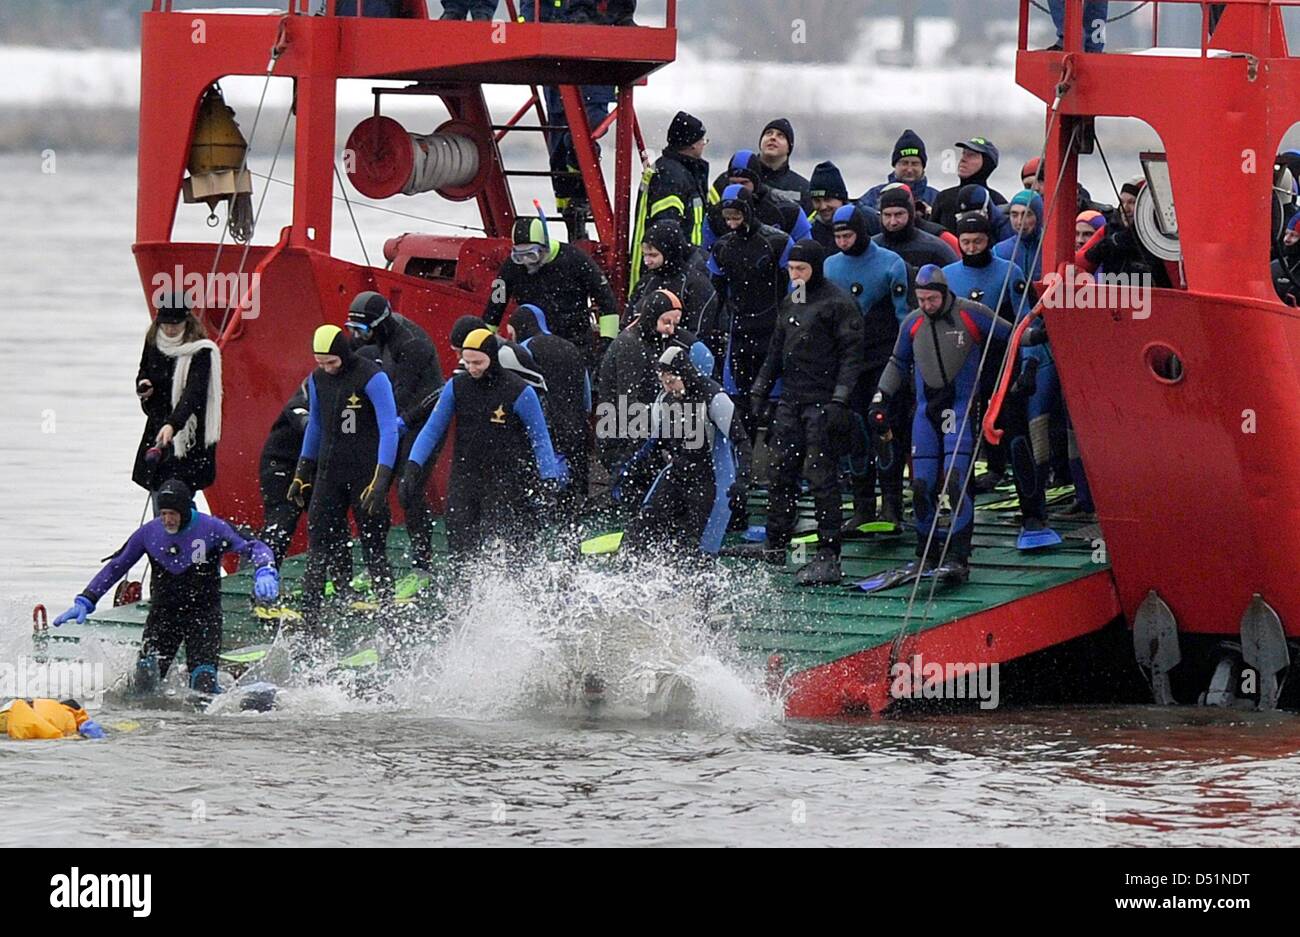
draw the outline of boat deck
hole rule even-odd
[[[790,715],[819,716],[887,708],[891,644],[906,620],[909,635],[904,654],[939,655],[941,660],[976,664],[1006,661],[1100,629],[1120,614],[1113,583],[1099,550],[1100,536],[1096,526],[1054,519],[1053,525],[1066,541],[1052,550],[1026,554],[1014,547],[1019,525],[1013,510],[977,510],[970,582],[959,586],[938,586],[930,601],[930,583],[923,583],[909,612],[910,585],[872,595],[848,587],[878,571],[902,565],[914,555],[915,538],[909,530],[899,537],[848,541],[843,550],[844,585],[804,588],[793,583],[794,561],[782,572],[763,578],[744,621],[731,625],[738,648],[788,684]],[[85,637],[135,645],[141,638],[148,602],[99,610],[84,624],[51,629],[39,641],[50,657],[76,657],[76,643]],[[230,649],[268,641],[277,625],[252,613],[250,574],[242,570],[223,579],[224,647]],[[389,556],[399,577],[409,570],[404,529],[395,528],[390,535]],[[288,557],[281,572],[286,596],[296,590],[303,570],[303,556]],[[765,500],[761,492],[751,499],[751,520],[761,523]],[[1007,502],[1007,492],[1000,491],[976,499],[983,506]],[[441,522],[435,527],[434,546],[439,559],[446,554]],[[800,505],[802,520],[811,521],[811,506],[805,498]],[[730,565],[745,565],[746,560],[723,560]],[[357,571],[363,569],[359,554],[354,560]]]

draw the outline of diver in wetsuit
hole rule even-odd
[[[624,550],[672,547],[686,555],[718,553],[731,516],[730,500],[747,487],[752,454],[750,442],[731,399],[717,383],[696,369],[686,346],[669,342],[658,361],[659,377],[664,389],[654,403],[651,435],[633,459],[665,460],[638,512],[626,531]]]
[[[386,298],[377,292],[365,291],[357,295],[350,305],[346,327],[354,337],[354,346],[373,345],[390,380],[397,413],[399,447],[395,465],[404,465],[412,443],[429,411],[424,405],[442,386],[443,380],[436,349],[431,338],[419,325],[394,311]],[[411,550],[412,567],[419,573],[430,573],[432,565],[432,517],[423,486],[412,489],[414,500],[401,503]]]
[[[391,595],[394,580],[385,549],[390,521],[387,498],[398,447],[397,413],[390,380],[378,364],[355,353],[344,330],[332,324],[317,328],[312,343],[318,367],[308,378],[309,420],[288,498],[303,506],[308,489],[312,497],[308,517],[309,554],[303,579],[303,618],[308,628],[316,627],[327,569],[333,568],[335,554],[349,549],[348,510],[353,511],[365,560],[376,595],[383,599]]]
[[[980,350],[991,335],[1006,342],[1011,327],[983,305],[956,297],[949,289],[943,269],[927,264],[917,273],[915,290],[919,308],[902,323],[895,348],[868,413],[869,423],[879,431],[888,432],[890,402],[912,373],[918,402],[913,420],[912,485],[918,542],[916,550],[919,561],[941,579],[963,581],[968,577],[974,511],[971,496],[963,490],[974,448],[973,420],[966,416],[979,389]],[[942,567],[937,562],[951,527],[951,540]]]
[[[521,346],[530,354],[546,382],[546,417],[556,451],[568,464],[572,479],[561,497],[559,506],[564,514],[576,519],[588,491],[588,450],[589,418],[593,407],[591,379],[582,356],[573,344],[551,333],[544,311],[533,304],[522,304],[513,311],[509,321]]]
[[[540,525],[538,502],[555,499],[567,478],[567,469],[555,453],[536,391],[516,375],[502,369],[498,360],[498,338],[489,331],[479,328],[463,338],[461,368],[444,387],[434,410],[412,447],[411,461],[417,464],[404,472],[402,485],[416,484],[422,469],[443,441],[455,416],[455,434],[446,510],[448,549],[454,557],[463,558],[497,536],[508,543],[527,543]]]
[[[224,520],[198,512],[192,505],[193,494],[183,481],[171,478],[156,491],[160,516],[138,528],[76,598],[72,607],[54,620],[55,627],[72,620],[82,624],[99,599],[144,555],[149,556],[151,571],[150,603],[133,684],[137,692],[151,692],[166,674],[183,643],[191,688],[208,695],[217,691],[217,663],[222,641],[221,560],[228,553],[236,553],[256,566],[253,591],[257,599],[270,602],[278,597],[279,579],[271,550],[259,540],[245,540]]]

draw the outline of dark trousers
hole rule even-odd
[[[646,549],[662,550],[680,556],[693,556],[700,551],[701,538],[713,509],[716,490],[712,463],[705,459],[693,462],[668,464],[657,476],[637,515],[629,525],[624,537],[624,548],[631,550]]]
[[[777,407],[768,436],[770,455],[769,507],[767,521],[767,539],[770,546],[785,546],[794,528],[796,503],[801,470],[811,489],[818,528],[819,548],[839,549],[841,520],[841,509],[837,470],[837,455],[831,442],[827,414],[824,406],[817,404],[797,404],[782,400]]]
[[[360,494],[370,482],[371,476],[349,480],[317,479],[308,513],[309,552],[303,580],[303,616],[311,616],[318,612],[321,604],[325,579],[329,570],[336,568],[342,554],[350,554],[349,509],[356,521],[364,559],[377,595],[382,597],[392,593],[393,574],[385,551],[390,521],[387,505],[372,515],[359,506]]]
[[[724,370],[724,388],[728,377],[735,388],[732,398],[746,431],[752,439],[756,431],[755,418],[751,411],[749,400],[750,391],[767,354],[774,331],[773,327],[752,329],[735,330],[731,333]]]
[[[181,645],[185,645],[188,671],[193,672],[195,668],[205,664],[216,667],[222,639],[222,611],[219,604],[205,609],[171,609],[158,605],[151,606],[145,623],[140,654],[141,659],[152,656],[157,658],[160,676],[165,677]]]
[[[465,19],[467,15],[474,20],[492,20],[498,5],[498,0],[442,0],[443,18]]]
[[[528,489],[537,487],[538,483],[521,481],[510,484],[487,485],[484,478],[453,477],[449,486],[446,515],[448,550],[454,559],[464,559],[480,551],[491,541],[498,540],[509,548],[526,548],[534,546],[539,527],[536,502],[528,497]]]

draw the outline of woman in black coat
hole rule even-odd
[[[210,485],[216,477],[216,447],[221,431],[221,373],[219,348],[207,338],[203,325],[192,313],[184,296],[164,296],[158,304],[156,319],[146,334],[135,390],[147,419],[133,469],[132,481],[153,493],[168,479],[176,477],[196,492]]]

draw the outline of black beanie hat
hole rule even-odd
[[[815,166],[810,179],[810,197],[834,198],[845,202],[849,201],[847,189],[840,170],[832,161],[824,161]]]
[[[165,324],[179,324],[185,322],[189,315],[192,307],[189,297],[184,291],[160,295],[155,303],[157,315],[157,322]]]
[[[993,233],[991,222],[987,215],[979,211],[969,211],[957,216],[955,230],[958,235],[970,233],[981,233],[991,238]]]
[[[667,141],[670,148],[679,149],[689,146],[697,142],[705,136],[706,132],[705,126],[699,119],[684,111],[679,111],[671,121],[667,135]]]
[[[463,347],[464,340],[469,333],[478,329],[487,328],[487,323],[480,316],[466,315],[457,319],[453,324],[449,333],[449,341],[451,346],[458,349]]]
[[[902,157],[919,157],[924,168],[927,164],[928,159],[924,142],[911,128],[905,129],[896,142],[891,157],[890,166],[896,164]]]
[[[769,130],[774,129],[780,132],[786,137],[789,147],[790,154],[792,154],[794,149],[795,139],[793,128],[789,120],[783,117],[771,120],[764,126],[763,130],[760,134],[760,140],[765,133]]]
[[[911,190],[905,183],[893,183],[881,190],[878,200],[878,209],[882,212],[889,208],[906,208],[910,214],[914,214],[915,210],[913,196]]]
[[[192,515],[192,508],[193,494],[189,487],[181,480],[173,478],[164,482],[158,490],[156,499],[159,510],[173,510],[180,513],[182,526],[188,524]]]

